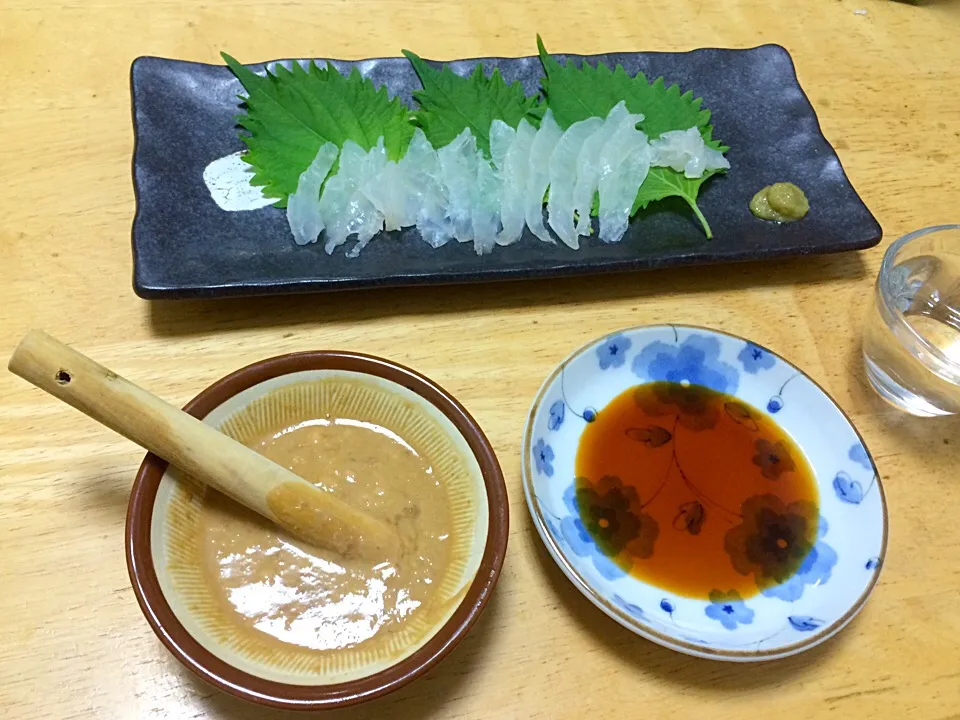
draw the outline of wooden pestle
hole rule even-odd
[[[200,481],[211,486],[307,542],[349,556],[383,560],[401,546],[395,528],[364,513],[186,413],[119,376],[43,332],[35,330],[24,336],[8,363],[9,370],[117,432]]]

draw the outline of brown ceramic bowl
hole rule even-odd
[[[508,504],[502,472],[490,443],[468,412],[448,393],[420,374],[384,359],[351,353],[318,351],[279,356],[250,365],[214,383],[185,406],[187,412],[231,434],[231,420],[287,388],[286,408],[291,398],[311,395],[292,388],[311,383],[326,387],[339,382],[356,385],[383,396],[367,406],[376,409],[397,399],[396,412],[407,413],[418,428],[427,423],[436,434],[431,443],[448,443],[461,462],[457,489],[449,492],[469,510],[453,510],[456,531],[457,513],[463,514],[463,558],[452,581],[449,610],[405,649],[371,660],[369,651],[358,661],[338,659],[330,666],[311,665],[309,673],[302,657],[284,665],[263,661],[262,655],[248,656],[223,639],[223,626],[213,633],[203,615],[204,598],[191,595],[200,583],[190,581],[191,563],[182,560],[190,554],[170,539],[190,535],[177,525],[185,513],[175,509],[177,493],[184,492],[173,469],[151,453],[145,457],[134,483],[127,515],[126,552],[129,575],[141,609],[161,641],[179,661],[205,681],[234,696],[263,705],[282,709],[315,710],[351,705],[387,694],[428,671],[453,649],[474,624],[493,591],[504,559],[508,533]],[[313,393],[328,402],[330,394]],[[178,572],[187,579],[178,583]]]

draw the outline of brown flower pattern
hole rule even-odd
[[[676,414],[678,423],[685,428],[695,431],[702,431],[715,427],[719,419],[721,410],[714,393],[708,389],[698,385],[684,385],[672,382],[653,382],[653,394],[638,390],[635,397],[638,406],[651,416],[660,416]]]
[[[763,589],[785,582],[796,573],[816,542],[818,529],[819,515],[815,502],[799,501],[787,504],[774,495],[767,494],[748,498],[742,505],[742,522],[726,533],[724,545],[734,567],[742,575],[753,574],[758,586]]]
[[[642,511],[640,499],[635,488],[626,485],[616,476],[606,475],[593,484],[585,478],[576,478],[576,500],[582,523],[589,533],[596,541],[598,548],[609,557],[615,557],[626,549],[635,557],[646,558],[652,555],[655,542],[659,532],[659,526],[655,519]]]
[[[789,448],[781,441],[771,442],[765,439],[758,439],[755,444],[756,454],[752,459],[753,463],[760,468],[763,477],[774,481],[779,480],[782,474],[794,471],[796,466],[790,454]]]

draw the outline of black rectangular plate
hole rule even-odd
[[[716,236],[709,242],[683,202],[658,202],[634,219],[620,244],[604,244],[594,236],[581,242],[581,251],[542,243],[527,232],[518,243],[478,258],[470,244],[452,243],[433,251],[413,229],[380,235],[355,259],[346,258],[344,249],[328,257],[321,242],[301,248],[293,242],[283,210],[272,207],[246,212],[225,212],[214,203],[201,177],[207,163],[243,148],[235,124],[241,86],[227,67],[150,57],[136,58],[131,69],[135,143],[133,170],[138,209],[133,225],[134,289],[144,298],[215,297],[560,276],[850,251],[877,245],[882,230],[848,181],[835,152],[823,136],[813,108],[800,87],[791,58],[783,47],[768,45],[746,50],[703,49],[682,53],[620,53],[591,56],[557,56],[623,66],[631,74],[642,71],[651,79],[661,76],[700,97],[711,111],[715,136],[729,145],[730,173],[713,178],[702,189],[700,205]],[[794,182],[807,192],[812,210],[801,222],[780,226],[753,218],[747,206],[754,192],[777,180]],[[330,63],[344,73],[355,67],[410,105],[419,81],[405,57]],[[508,82],[519,79],[529,93],[536,92],[543,69],[537,57],[480,60],[488,70],[498,66]],[[468,74],[478,60],[450,62],[455,73]]]

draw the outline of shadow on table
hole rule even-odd
[[[192,686],[205,710],[205,717],[229,720],[301,720],[306,717],[322,717],[326,720],[424,720],[435,717],[445,717],[449,710],[449,704],[468,691],[471,679],[475,679],[479,667],[492,662],[493,628],[504,623],[498,619],[501,605],[497,593],[493,593],[484,611],[471,631],[452,652],[428,673],[387,696],[340,710],[330,710],[317,713],[271,710],[235,698],[209,686],[185,670],[181,673]],[[177,662],[171,656],[170,663]]]
[[[305,295],[207,300],[157,300],[150,303],[150,322],[154,332],[163,336],[185,336],[245,328],[287,328],[330,321],[353,323],[384,317],[554,306],[562,303],[638,299],[664,294],[696,293],[755,287],[770,287],[858,279],[866,276],[862,258],[857,252],[838,255],[797,258],[780,261],[752,262],[603,275],[448,286],[346,291]]]
[[[666,681],[699,691],[715,693],[719,696],[734,694],[747,690],[798,682],[838,648],[851,627],[825,643],[793,657],[759,663],[741,663],[714,661],[690,656],[662,647],[627,630],[599,610],[570,583],[557,566],[547,551],[531,522],[526,536],[552,589],[580,625],[593,636],[597,643],[606,647],[620,658],[624,665],[632,667],[640,674],[652,674]]]

